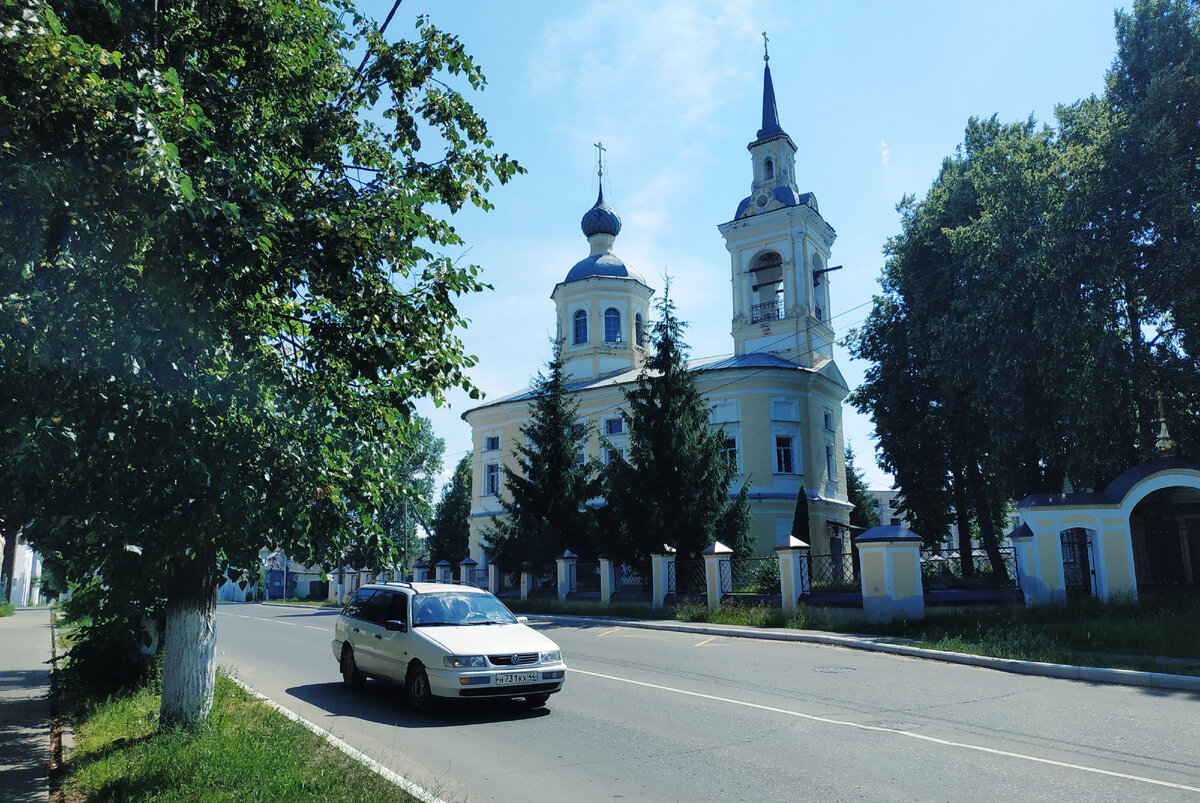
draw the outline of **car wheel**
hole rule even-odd
[[[546,694],[541,694],[537,695],[527,695],[524,699],[524,704],[528,707],[535,708],[544,706],[547,702],[550,695]]]
[[[354,657],[352,648],[345,646],[341,654],[340,669],[344,685],[349,688],[356,689],[364,688],[366,677],[358,668]]]
[[[427,674],[423,666],[417,662],[413,662],[409,667],[405,681],[405,695],[408,703],[412,710],[419,713],[427,713],[435,707],[436,699],[432,693]]]

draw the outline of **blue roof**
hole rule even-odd
[[[758,130],[756,143],[778,136],[787,136],[779,122],[774,90],[768,62],[765,66],[764,77],[764,88],[762,110],[762,127]]]
[[[573,266],[564,280],[564,283],[597,276],[627,278],[645,284],[644,278],[637,272],[631,269],[620,259],[611,253],[605,252],[590,255]]]
[[[773,189],[774,198],[785,207],[808,205],[811,193],[797,193],[791,186],[780,186]],[[740,202],[733,219],[737,220],[741,217],[750,204],[752,199],[748,196]]]

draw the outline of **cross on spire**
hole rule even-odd
[[[768,46],[769,39],[766,31],[762,31],[762,35],[764,43],[764,61],[769,61],[769,57]]]
[[[597,149],[598,169],[598,176],[602,177],[603,173],[602,164],[603,154],[607,149],[599,142],[593,146]]]

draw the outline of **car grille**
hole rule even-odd
[[[488,659],[492,665],[499,666],[514,666],[532,664],[536,664],[539,659],[539,653],[524,653],[522,654],[511,654],[489,655]]]

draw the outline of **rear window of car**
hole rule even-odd
[[[356,618],[363,618],[363,610],[365,605],[376,593],[375,589],[360,589],[350,600],[346,605],[343,610],[344,615]]]

